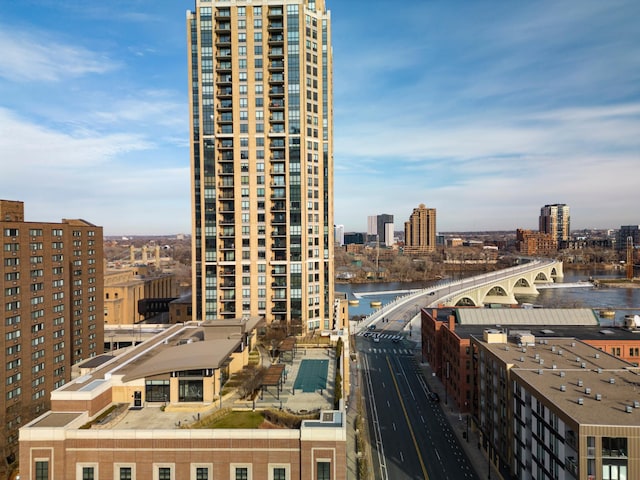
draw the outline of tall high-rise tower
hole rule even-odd
[[[435,251],[436,241],[436,210],[432,208],[426,208],[425,204],[420,204],[418,208],[414,208],[409,220],[405,222],[405,243],[404,252],[408,254],[421,254]]]
[[[539,232],[550,234],[557,240],[558,244],[563,241],[569,240],[570,236],[570,209],[568,205],[564,204],[550,204],[541,208],[539,220]]]
[[[289,0],[279,3],[272,0],[196,0],[195,10],[187,14],[189,53],[193,235],[193,310],[198,319],[211,320],[263,315],[269,323],[297,335],[316,329],[332,328],[333,292],[333,152],[332,59],[330,15],[323,0]]]

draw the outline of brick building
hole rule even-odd
[[[234,407],[233,392],[226,393],[225,380],[243,369],[255,347],[257,328],[263,320],[259,318],[176,324],[137,346],[125,349],[114,356],[104,355],[78,366],[82,375],[52,394],[51,410],[20,429],[21,476],[32,479],[85,480],[102,478],[140,480],[168,480],[233,478],[252,479],[321,479],[344,480],[346,476],[346,419],[344,410],[322,407],[314,419],[303,421],[299,428],[212,428],[200,422]],[[263,381],[264,400],[256,399],[254,405],[257,412],[283,395],[280,375],[274,383],[267,382],[268,372]],[[289,398],[307,411],[312,411],[319,406],[312,401],[322,394],[299,392]],[[292,369],[293,361],[290,365],[274,364],[275,370]],[[241,409],[252,411],[250,401]],[[329,358],[325,352],[320,352],[321,358]]]
[[[18,456],[18,429],[50,408],[49,395],[53,390],[62,386],[70,380],[71,365],[103,353],[103,229],[85,221],[64,219],[59,223],[24,221],[24,202],[0,200],[0,232],[2,236],[2,273],[0,284],[3,304],[1,310],[3,334],[1,338],[5,377],[0,386],[1,396],[5,401],[0,410],[0,419],[4,432],[1,441],[0,479],[16,467]]]

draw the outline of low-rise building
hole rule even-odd
[[[138,480],[243,478],[248,479],[317,479],[319,473],[328,472],[329,479],[346,479],[346,417],[342,408],[335,409],[331,393],[335,387],[328,382],[317,389],[310,390],[293,382],[293,372],[303,370],[302,363],[313,357],[314,351],[304,356],[304,360],[297,360],[295,340],[292,336],[279,347],[286,354],[283,363],[270,364],[263,379],[260,396],[246,401],[237,400],[233,389],[225,387],[227,379],[241,371],[248,363],[255,346],[257,328],[263,322],[260,318],[221,320],[173,325],[138,345],[99,357],[78,366],[80,376],[52,394],[50,411],[20,429],[21,475],[25,478],[51,478],[66,480],[109,478]],[[299,427],[243,428],[210,428],[205,421],[233,409],[319,412],[312,418],[302,421]],[[325,371],[329,379],[343,363],[335,359],[330,363],[325,349],[314,349],[322,360],[332,364]]]

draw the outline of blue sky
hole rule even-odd
[[[393,213],[397,231],[420,202],[437,210],[439,231],[536,229],[540,206],[550,203],[570,204],[573,228],[610,228],[640,223],[640,13],[640,1],[595,0],[498,2],[406,0],[402,2],[327,0],[333,17],[335,157],[335,221],[349,231],[365,231],[367,215]],[[103,226],[106,235],[190,233],[189,168],[185,11],[194,7],[191,0],[110,0],[106,2],[81,2],[77,0],[23,0],[0,3],[0,198],[24,201],[27,221],[58,221],[62,218],[82,218]]]

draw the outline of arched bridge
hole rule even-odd
[[[518,304],[515,295],[538,295],[536,284],[546,284],[554,282],[556,278],[563,277],[562,261],[544,259],[542,260],[533,260],[525,264],[491,273],[472,277],[459,283],[447,292],[440,289],[438,299],[433,302],[431,306],[439,305],[454,306],[483,306],[489,304]]]
[[[515,294],[525,294],[536,295],[538,291],[536,285],[552,283],[555,279],[563,277],[563,265],[561,261],[546,259],[534,259],[526,263],[513,267],[460,280],[444,282],[422,290],[414,291],[409,291],[404,295],[398,296],[395,300],[370,314],[363,322],[354,323],[352,327],[354,332],[362,330],[384,317],[406,318],[408,326],[411,319],[419,319],[419,308],[434,308],[440,306],[483,306],[487,304],[517,304]]]

